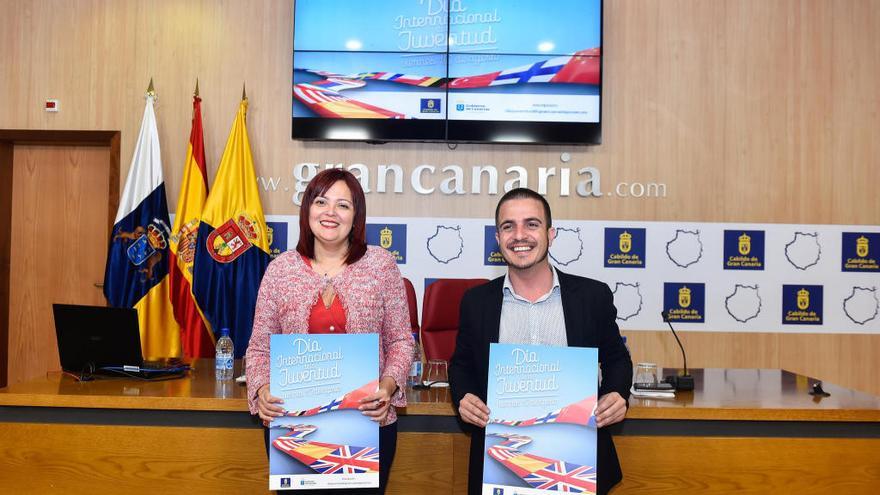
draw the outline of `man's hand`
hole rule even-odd
[[[270,395],[269,390],[269,385],[265,384],[259,389],[257,395],[257,404],[258,414],[262,421],[264,426],[268,426],[269,424],[274,418],[282,416],[284,413],[284,409],[276,404],[280,404],[284,401],[277,397]]]
[[[459,413],[463,421],[482,428],[486,427],[489,416],[490,410],[482,400],[471,393],[467,393],[460,402],[459,407]]]
[[[611,392],[601,396],[598,401],[596,409],[596,424],[599,428],[611,425],[622,421],[625,417],[627,409],[626,402],[618,392]]]

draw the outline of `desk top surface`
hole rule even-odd
[[[633,419],[812,421],[880,421],[880,398],[825,382],[823,387],[830,397],[816,398],[808,394],[816,379],[778,369],[692,369],[696,389],[692,392],[677,392],[675,399],[631,399],[627,417]],[[232,382],[218,383],[214,378],[213,359],[195,360],[190,378],[161,381],[103,378],[81,383],[61,373],[50,373],[46,376],[0,390],[0,406],[13,406],[224,411],[238,412],[247,410],[245,386]],[[449,389],[444,387],[418,391],[407,390],[408,405],[400,414],[449,416],[455,414],[450,401]],[[236,376],[240,365],[236,361]]]

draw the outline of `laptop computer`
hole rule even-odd
[[[140,338],[139,323],[136,309],[62,304],[53,304],[56,334],[60,361],[62,369],[79,376],[98,374],[147,379],[182,377],[186,371],[190,369],[189,365],[178,362],[147,363],[143,360]]]

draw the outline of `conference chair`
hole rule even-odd
[[[459,313],[460,303],[464,293],[472,287],[487,283],[488,279],[438,279],[426,288],[423,300],[421,334],[421,340],[426,360],[437,359],[449,362],[454,351],[459,325]]]
[[[414,287],[411,281],[404,277],[403,279],[407,299],[410,318],[411,331],[415,333],[419,332],[420,328],[418,316],[417,299]]]

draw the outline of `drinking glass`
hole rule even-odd
[[[426,386],[434,387],[443,387],[448,386],[448,372],[447,363],[445,360],[437,359],[432,359],[427,362]]]
[[[637,366],[635,376],[634,383],[639,384],[647,384],[651,386],[657,385],[658,381],[658,369],[656,363],[638,363]]]

